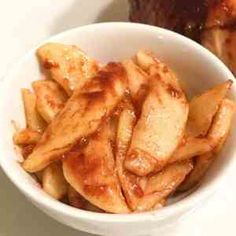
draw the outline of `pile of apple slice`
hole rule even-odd
[[[37,55],[46,79],[33,82],[33,92],[28,89],[22,90],[26,121],[26,128],[17,131],[14,135],[14,143],[21,148],[24,159],[22,166],[27,172],[35,174],[43,189],[54,198],[79,208],[92,211],[116,213],[130,213],[158,209],[167,204],[167,200],[172,194],[188,190],[197,185],[205,174],[223,146],[229,134],[235,109],[235,103],[226,97],[233,81],[227,81],[208,90],[188,101],[177,77],[171,69],[152,54],[141,50],[133,58],[120,62],[111,62],[106,65],[99,64],[77,47],[55,43],[49,43],[38,48]]]

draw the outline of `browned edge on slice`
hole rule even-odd
[[[23,166],[24,169],[29,172],[35,172],[41,170],[54,161],[61,158],[62,155],[73,147],[77,143],[91,134],[96,131],[103,120],[108,117],[117,105],[122,99],[126,90],[126,73],[123,67],[120,63],[109,63],[107,66],[100,70],[96,76],[80,91],[74,92],[67,102],[65,106],[50,124],[49,124],[42,137],[28,158],[24,161]]]

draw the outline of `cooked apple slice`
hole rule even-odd
[[[208,133],[207,137],[216,147],[213,151],[217,152],[221,149],[225,142],[228,136],[232,123],[233,117],[235,112],[236,104],[232,100],[228,99],[224,99],[214,119],[211,127]]]
[[[232,81],[229,80],[212,88],[206,91],[200,95],[193,98],[189,106],[189,116],[187,124],[187,133],[188,135],[193,137],[204,136],[206,135],[209,129],[212,122],[212,120],[218,109],[222,101],[225,97],[228,91],[232,84]]]
[[[160,201],[156,203],[152,209],[153,210],[157,210],[163,208],[167,203],[166,204],[167,200],[165,199],[161,199]]]
[[[88,80],[96,74],[98,68],[97,64],[94,60],[90,58],[82,51],[78,47],[74,46],[57,43],[48,43],[41,46],[37,51],[37,55],[44,69],[48,71],[53,79],[59,83],[65,90],[70,96],[74,90],[82,88],[84,84],[88,82]]]
[[[179,185],[178,191],[183,192],[188,190],[198,184],[199,182],[205,174],[213,161],[214,155],[210,152],[199,156],[195,159],[197,161],[194,163],[194,167],[193,169],[180,186]]]
[[[188,114],[188,104],[184,94],[180,87],[176,84],[176,80],[171,80],[171,77],[160,76],[160,74],[155,74],[150,79],[150,90],[143,104],[141,115],[134,129],[131,144],[125,162],[125,167],[133,173],[139,176],[145,176],[150,173],[160,170],[168,161],[181,141],[183,136]]]
[[[68,191],[68,200],[70,205],[80,209],[82,209],[95,212],[103,212],[102,210],[93,205],[89,202],[83,197],[71,186],[69,186]]]
[[[36,81],[32,84],[36,97],[36,106],[38,111],[43,118],[49,123],[53,120],[58,113],[64,106],[65,103],[67,99],[67,97],[65,93],[57,83],[53,81],[47,80],[38,80],[40,81]]]
[[[161,77],[165,77],[165,81],[171,81],[171,83],[176,83],[174,84],[178,87],[181,87],[183,91],[187,91],[187,84],[182,80],[178,80],[178,79],[173,71],[170,70],[166,64],[158,60],[154,55],[150,54],[149,53],[149,57],[153,57],[152,61],[154,62],[152,63],[150,63],[148,70],[149,75],[155,75],[157,72]],[[174,93],[174,91],[171,92]],[[155,65],[154,63],[155,61]]]
[[[21,145],[36,144],[39,140],[41,136],[41,133],[37,132],[39,131],[32,130],[28,128],[27,128],[18,132],[14,135],[13,140],[16,145]]]
[[[212,152],[196,157],[195,165],[193,170],[180,187],[179,190],[181,191],[185,191],[191,188],[200,182],[200,181],[205,174],[216,157],[216,155],[222,148],[228,136],[231,127],[232,121],[235,111],[235,103],[232,101],[228,99],[224,99],[214,119],[211,127],[208,134],[208,138],[215,146],[215,147]]]
[[[126,199],[127,203],[132,210],[136,209],[138,202],[143,195],[143,191],[142,187],[140,183],[140,177],[137,176],[127,171],[124,167],[124,161],[131,141],[132,133],[134,126],[136,118],[134,109],[130,103],[126,102],[125,108],[122,111],[119,118],[118,124],[116,144],[116,166],[119,178],[124,195]],[[146,178],[145,176],[141,178]]]
[[[165,198],[175,191],[175,190],[185,178],[188,173],[192,170],[192,162],[190,161],[187,161],[183,162],[178,162],[170,165],[164,168],[163,170],[149,178],[144,193],[145,196],[141,199],[139,203],[136,211],[146,211],[151,209],[156,206],[157,202],[159,204]]]
[[[56,162],[50,165],[46,168],[45,169],[42,174],[42,186],[44,191],[54,198],[60,200],[58,199],[62,199],[67,193],[68,184],[67,183],[64,177],[62,169],[62,166],[60,162]]]
[[[144,50],[139,50],[136,55],[135,58],[135,59],[137,63],[144,71],[149,72],[150,68],[154,65],[155,66],[159,64],[160,62],[152,53]]]
[[[177,161],[182,161],[196,156],[201,155],[208,152],[212,150],[214,145],[206,138],[196,138],[188,137],[182,142],[176,150],[171,158],[170,157],[169,163],[173,163]]]
[[[91,137],[87,146],[86,146],[82,152],[74,151],[69,152],[63,160],[63,169],[65,177],[69,184],[87,200],[99,208],[107,212],[116,213],[128,213],[129,210],[122,194],[116,170],[114,157],[110,138],[111,134],[110,124],[107,120],[101,127],[98,132]]]
[[[36,108],[36,97],[34,93],[33,93],[28,89],[22,89],[22,95],[24,107],[25,116],[26,120],[26,127],[30,129],[35,131],[42,132],[44,129],[46,124],[38,112]]]
[[[149,76],[152,75],[159,74],[159,76],[165,78],[165,81],[171,82],[171,84],[175,84],[175,86],[180,87],[184,90],[183,88],[186,88],[186,84],[181,80],[178,80],[178,79],[173,71],[170,70],[166,64],[158,60],[153,53],[144,50],[140,50],[135,56],[134,60],[142,70],[146,72]],[[141,89],[141,95],[143,95],[143,98],[146,94],[144,90],[144,93]],[[145,84],[141,87],[145,87],[143,88],[146,89]],[[172,91],[173,95],[175,92],[176,91]]]
[[[75,92],[69,99],[63,109],[48,126],[39,142],[32,153],[23,164],[24,169],[29,172],[35,172],[41,170],[52,162],[60,158],[65,152],[69,150],[82,139],[85,138],[97,130],[103,119],[110,115],[113,110],[121,100],[126,90],[126,74],[122,65],[118,63],[111,63],[101,70],[96,77],[94,77],[84,90]]]
[[[180,86],[180,82],[175,75],[168,67],[166,64],[158,60],[153,53],[143,50],[139,50],[135,57],[136,58],[134,58],[137,63],[139,67],[141,67],[143,71],[144,71],[149,75],[151,75],[160,74],[158,75],[165,78],[165,81],[168,80],[168,82],[171,81],[171,83],[178,87]]]
[[[124,61],[123,64],[127,72],[128,84],[131,95],[134,100],[138,100],[138,98],[140,94],[142,89],[143,89],[147,86],[148,80],[148,74],[142,70],[139,66],[135,64],[133,60],[129,59]]]

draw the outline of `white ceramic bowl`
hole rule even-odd
[[[160,229],[174,222],[187,212],[194,208],[199,204],[204,202],[215,190],[234,164],[235,156],[234,140],[236,139],[236,130],[234,129],[222,153],[214,164],[199,188],[189,195],[160,210],[151,212],[127,215],[121,215],[94,213],[81,210],[71,207],[53,199],[41,190],[32,177],[23,170],[16,160],[20,157],[16,154],[12,141],[13,128],[11,122],[13,120],[17,122],[21,127],[24,127],[24,118],[22,102],[20,90],[23,87],[29,87],[32,81],[40,79],[41,76],[34,49],[25,56],[10,72],[3,83],[0,98],[0,133],[2,137],[0,141],[0,162],[4,171],[17,188],[34,204],[40,209],[57,220],[74,228],[92,233],[104,235],[138,235],[143,233],[147,233],[154,229]],[[157,56],[171,67],[177,74],[181,80],[185,81],[188,86],[188,94],[195,94],[211,86],[229,79],[234,80],[233,76],[223,63],[208,51],[196,43],[184,37],[172,32],[156,27],[131,23],[104,23],[92,25],[84,26],[64,32],[48,40],[49,41],[56,41],[69,44],[77,44],[90,55],[100,61],[105,62],[116,60],[120,60],[131,57],[138,49],[142,48],[152,50]],[[233,85],[231,94],[236,94],[236,87]]]

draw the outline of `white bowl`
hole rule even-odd
[[[38,63],[35,54],[35,49],[33,49],[13,68],[5,79],[0,97],[0,132],[2,136],[0,143],[0,162],[4,171],[17,188],[34,204],[40,209],[57,220],[76,229],[92,233],[104,235],[137,235],[150,232],[155,229],[161,229],[167,225],[171,224],[183,215],[205,201],[215,190],[219,185],[224,176],[228,174],[235,161],[235,154],[234,141],[236,138],[236,130],[234,128],[225,148],[210,170],[200,187],[187,196],[158,211],[128,215],[95,213],[77,209],[56,201],[42,191],[32,177],[23,170],[17,161],[19,155],[17,154],[12,141],[13,130],[11,120],[15,121],[23,128],[25,123],[20,89],[23,87],[30,87],[32,81],[40,79],[41,76]],[[69,44],[77,44],[90,55],[100,61],[105,62],[116,60],[121,60],[132,56],[141,48],[152,50],[157,56],[171,67],[177,74],[181,80],[185,81],[188,86],[188,94],[195,94],[218,83],[222,82],[229,79],[234,80],[234,77],[224,64],[208,51],[196,43],[184,37],[170,31],[156,27],[139,24],[129,23],[103,23],[99,24],[91,25],[81,27],[67,31],[49,39],[48,41],[56,41]],[[236,86],[233,84],[231,95],[236,94]]]

